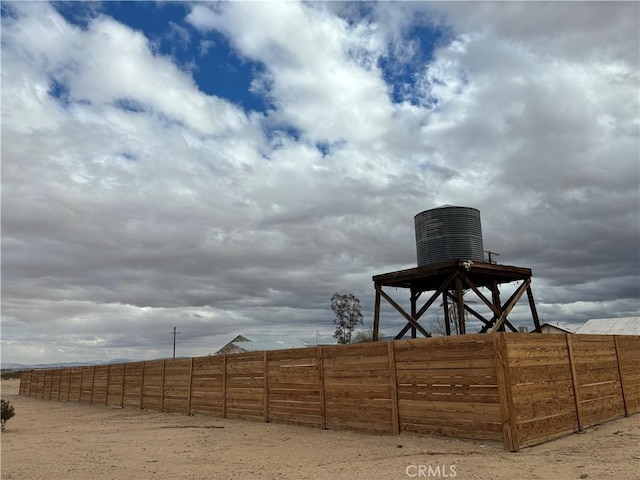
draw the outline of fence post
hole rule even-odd
[[[92,378],[91,391],[90,404],[93,404],[93,400],[95,387],[95,379],[96,367],[94,364],[92,371]]]
[[[59,401],[61,392],[60,393],[61,387],[61,382],[63,369],[62,368],[59,370],[58,383],[58,392],[57,401]]]
[[[566,342],[567,346],[572,379],[572,383],[574,392],[574,396],[576,407],[576,414],[578,425],[578,431],[583,431],[582,414],[581,407],[580,394],[579,387],[580,387],[576,369],[574,354],[573,349],[573,344],[571,334],[565,334]]]
[[[78,367],[80,371],[80,372],[79,393],[77,402],[82,403],[82,393],[84,381],[84,376],[85,366],[80,366],[82,367]]]
[[[53,383],[53,374],[54,370],[50,370],[50,382],[49,395],[48,399],[51,400],[51,396]]]
[[[264,398],[263,402],[264,414],[264,421],[269,423],[268,406],[268,394],[269,390],[268,371],[268,351],[264,350],[263,380]]]
[[[82,402],[82,396],[84,384],[84,372],[89,370],[86,369],[91,369],[91,367],[85,366],[86,367],[82,367],[81,389],[80,393],[79,402],[83,403]]]
[[[323,356],[323,347],[317,345],[317,357],[319,377],[319,393],[320,405],[321,425],[321,429],[326,430],[326,411],[325,404],[324,381]]]
[[[517,452],[520,448],[511,387],[511,380],[507,352],[506,346],[505,333],[496,331],[493,335],[493,345],[494,349],[498,394],[502,419],[503,440],[506,448],[510,451]]]
[[[108,365],[107,376],[106,394],[105,399],[105,406],[108,406],[109,389],[110,385],[110,384],[111,364]]]
[[[620,349],[618,341],[618,337],[616,335],[612,335],[614,341],[619,374],[620,378],[621,390],[624,408],[625,412],[625,416],[629,417],[629,409],[627,395],[628,389],[625,385],[624,375],[624,371],[622,365],[620,353]]]
[[[222,414],[223,418],[226,418],[226,376],[227,354],[223,354],[222,373]]]
[[[400,435],[399,410],[397,388],[396,361],[395,363],[395,342],[392,340],[387,343],[388,358],[389,370],[389,377],[391,397],[392,430],[396,435]]]
[[[68,385],[67,398],[67,402],[71,401],[70,400],[71,379],[71,374],[72,370],[70,367],[68,370],[69,375],[68,376]]]
[[[165,379],[166,363],[166,359],[163,359],[162,374],[161,391],[160,408],[160,412],[164,412],[164,405]]]
[[[187,414],[191,416],[192,394],[193,371],[194,360],[194,357],[191,357],[190,367],[189,374],[188,397]]]
[[[143,361],[141,382],[140,391],[139,407],[141,411],[143,408],[144,386],[145,379],[146,361]]]
[[[126,363],[123,363],[122,385],[121,398],[121,408],[124,408],[125,387],[126,375]]]

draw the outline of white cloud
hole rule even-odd
[[[4,41],[11,44],[9,55],[31,60],[26,68],[31,68],[37,79],[40,96],[49,89],[52,81],[61,82],[68,90],[68,100],[102,106],[121,102],[164,117],[170,122],[179,122],[204,134],[229,134],[243,128],[246,123],[245,115],[230,103],[201,93],[190,76],[176,67],[171,58],[159,56],[152,52],[150,42],[139,31],[135,31],[106,17],[99,16],[91,20],[86,31],[69,24],[50,6],[30,4],[19,6],[19,21],[6,23],[3,33]],[[41,35],[32,35],[37,30]]]
[[[286,331],[309,335],[330,325],[329,297],[336,291],[357,293],[370,322],[372,303],[371,275],[411,266],[415,260],[412,217],[422,210],[451,202],[481,209],[486,247],[501,253],[500,262],[533,268],[534,289],[546,320],[570,320],[630,313],[638,306],[638,273],[640,154],[638,144],[637,4],[582,4],[573,18],[568,4],[401,4],[344,5],[290,3],[250,3],[196,4],[187,17],[191,44],[208,50],[212,29],[225,37],[241,57],[264,65],[252,85],[272,105],[266,113],[248,112],[228,101],[203,93],[190,75],[171,57],[158,55],[144,34],[105,16],[94,16],[84,29],[68,23],[52,6],[40,3],[11,4],[16,15],[2,17],[2,153],[3,361],[110,358],[115,357],[153,358],[168,353],[157,345],[170,344],[169,329],[178,324],[191,355],[211,352],[240,332]],[[415,103],[394,101],[379,60],[399,54],[418,76],[404,80]],[[411,28],[449,28],[428,62],[417,63],[419,45]],[[382,329],[391,334],[402,321],[389,314]],[[187,35],[181,19],[175,19],[174,31]]]
[[[249,3],[229,3],[210,8],[200,5],[194,7],[186,19],[201,30],[216,30],[226,35],[241,55],[264,64],[267,70],[254,84],[256,91],[268,96],[276,107],[271,116],[273,122],[292,126],[303,131],[305,138],[312,142],[335,141],[343,140],[364,144],[384,135],[393,113],[388,96],[388,87],[382,80],[374,64],[383,46],[374,29],[361,24],[351,26],[321,6],[288,2],[273,4]]]

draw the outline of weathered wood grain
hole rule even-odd
[[[640,336],[557,335],[497,333],[442,338],[418,339],[240,354],[31,371],[22,375],[19,394],[36,398],[138,408],[189,414],[201,414],[306,425],[322,428],[344,428],[383,433],[416,432],[503,442],[511,450],[534,444],[602,422],[640,411]]]

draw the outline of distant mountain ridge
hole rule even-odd
[[[137,360],[125,358],[118,358],[107,361],[100,361],[70,362],[61,362],[45,363],[31,364],[9,363],[0,363],[0,370],[24,370],[33,369],[56,368],[86,366],[102,365],[120,363],[125,363],[136,362]]]

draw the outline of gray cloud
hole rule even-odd
[[[253,4],[196,5],[183,23],[173,23],[175,33],[192,27],[191,42],[206,45],[208,31],[224,35],[240,56],[265,64],[253,85],[273,106],[266,113],[252,112],[200,91],[190,75],[170,58],[159,56],[145,35],[102,15],[88,22],[86,30],[71,26],[48,4],[12,4],[15,15],[2,18],[2,361],[19,362],[159,357],[171,353],[170,329],[177,324],[184,356],[210,353],[239,333],[281,333],[310,336],[331,332],[330,296],[337,291],[359,295],[367,322],[371,322],[373,298],[372,275],[415,265],[413,215],[444,203],[474,206],[482,211],[485,247],[500,252],[501,263],[533,268],[538,308],[546,321],[583,322],[586,318],[637,315],[639,306],[640,226],[638,115],[638,4],[556,3],[454,4],[408,3],[388,15],[389,3],[371,5],[364,20],[353,5]],[[416,23],[448,29],[428,63],[416,66],[411,103],[394,101],[377,60],[404,49],[409,63],[418,47],[408,33]],[[391,335],[403,322],[386,306],[382,328]],[[54,85],[67,90],[59,99],[49,93]],[[514,319],[526,321],[526,311],[516,310]]]

